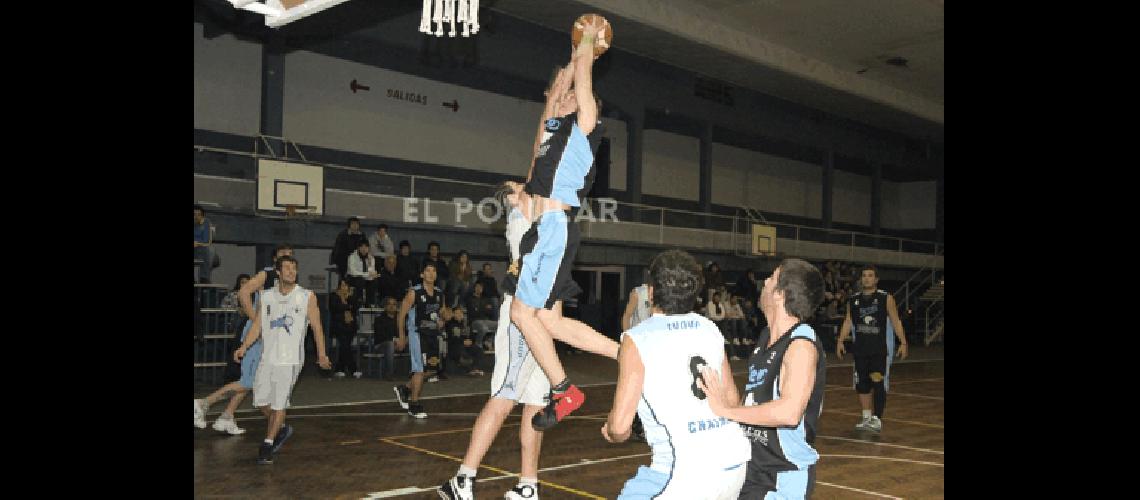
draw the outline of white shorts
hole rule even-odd
[[[539,367],[520,330],[510,319],[510,310],[513,298],[510,294],[504,294],[504,300],[500,307],[498,324],[495,336],[495,363],[491,380],[491,397],[503,398],[529,405],[545,406],[551,383]]]
[[[254,406],[259,407],[269,405],[271,409],[279,411],[286,409],[289,405],[289,400],[292,390],[303,365],[275,365],[268,363],[263,359],[259,365],[255,377],[253,390],[254,398]]]
[[[720,500],[733,500],[737,499],[746,477],[747,463],[743,463],[726,470],[698,471],[688,474],[675,472],[671,475],[657,471],[645,466],[640,466],[636,475],[626,482],[616,500],[647,500],[651,499],[670,500],[688,500],[697,499]]]

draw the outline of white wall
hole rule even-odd
[[[255,135],[259,132],[261,97],[261,44],[240,40],[228,34],[208,40],[203,37],[203,24],[194,23],[194,128],[245,135]]]
[[[900,183],[883,181],[882,227],[896,229],[935,229],[936,193],[937,185],[935,181]]]
[[[645,130],[643,135],[642,176],[642,193],[695,201],[699,201],[699,139],[692,137],[679,135],[657,130]]]
[[[712,158],[713,184],[713,202],[717,204],[740,206],[747,204],[759,210],[806,217],[821,218],[822,171],[819,165],[774,156],[714,142]]]
[[[835,174],[833,190],[832,209],[833,220],[838,222],[870,226],[871,196],[871,177],[835,170]]]

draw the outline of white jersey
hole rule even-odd
[[[531,226],[531,221],[527,219],[518,209],[512,208],[508,215],[508,219],[506,233],[510,249],[512,263],[520,258],[520,251],[521,239]]]
[[[737,423],[713,414],[705,399],[698,399],[693,390],[695,379],[691,366],[699,361],[719,372],[724,360],[724,337],[714,323],[696,313],[674,315],[654,314],[627,332],[637,347],[644,369],[644,383],[638,409],[653,454],[650,468],[665,474],[699,474],[703,471],[719,471],[749,461],[751,446]]]
[[[648,294],[648,287],[645,283],[635,288],[638,298],[636,306],[630,317],[630,329],[651,316],[651,307]]]
[[[304,340],[308,326],[308,308],[311,292],[297,285],[290,293],[283,295],[278,286],[261,292],[260,305],[260,318],[261,336],[264,344],[261,362],[276,365],[302,365],[304,357]]]

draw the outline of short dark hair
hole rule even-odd
[[[370,245],[369,241],[365,238],[361,238],[358,242],[357,248],[358,247],[362,246],[369,247]]]
[[[281,243],[275,248],[274,252],[274,256],[278,255],[282,250],[293,250],[293,248],[291,244],[287,243]]]
[[[398,245],[398,247],[407,247],[410,249],[411,246],[409,241],[407,240],[401,240]]]
[[[250,275],[242,273],[243,274],[239,274],[235,282],[235,284],[233,288],[234,291],[240,290],[242,277],[243,278],[249,279]]]
[[[427,246],[427,249],[430,250],[433,246],[439,249],[440,245],[437,241],[430,241]]]
[[[290,262],[294,263],[294,266],[299,268],[298,261],[294,257],[290,256],[282,256],[276,260],[274,266],[277,271],[281,271],[283,268],[283,262]]]
[[[680,314],[691,312],[698,294],[704,283],[701,265],[687,252],[675,249],[663,252],[655,256],[649,264],[649,282],[653,289],[652,296],[653,306],[660,309],[666,314]]]
[[[360,222],[359,218],[354,216],[355,217],[350,217],[347,222],[350,226],[352,222],[355,222],[359,224]]]
[[[194,205],[194,210],[199,211],[200,211],[204,214],[205,214],[205,210],[204,209],[201,205],[197,204]]]
[[[487,262],[483,263],[482,267],[493,267],[491,263]]]
[[[823,301],[824,295],[822,274],[815,266],[802,259],[790,258],[782,261],[777,267],[781,274],[774,288],[783,292],[785,300],[784,309],[790,315],[802,320],[808,320],[812,318],[816,310]]]
[[[379,224],[378,229],[383,229],[387,230],[389,228],[387,224],[381,223],[383,224]]]
[[[424,259],[424,261],[422,264],[420,271],[422,273],[429,266],[436,269],[438,272],[438,268],[436,262],[429,259]]]
[[[873,264],[866,264],[861,268],[860,273],[860,277],[863,273],[861,272],[870,271],[874,273],[876,277],[878,277],[876,265],[875,267]]]

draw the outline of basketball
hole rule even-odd
[[[605,18],[597,14],[589,13],[581,16],[575,21],[572,30],[572,46],[577,47],[583,35],[583,30],[585,26],[595,18],[599,18],[603,21],[604,26],[599,33],[598,39],[594,43],[594,53],[595,57],[599,56],[606,52],[610,46],[613,36],[612,26]]]

